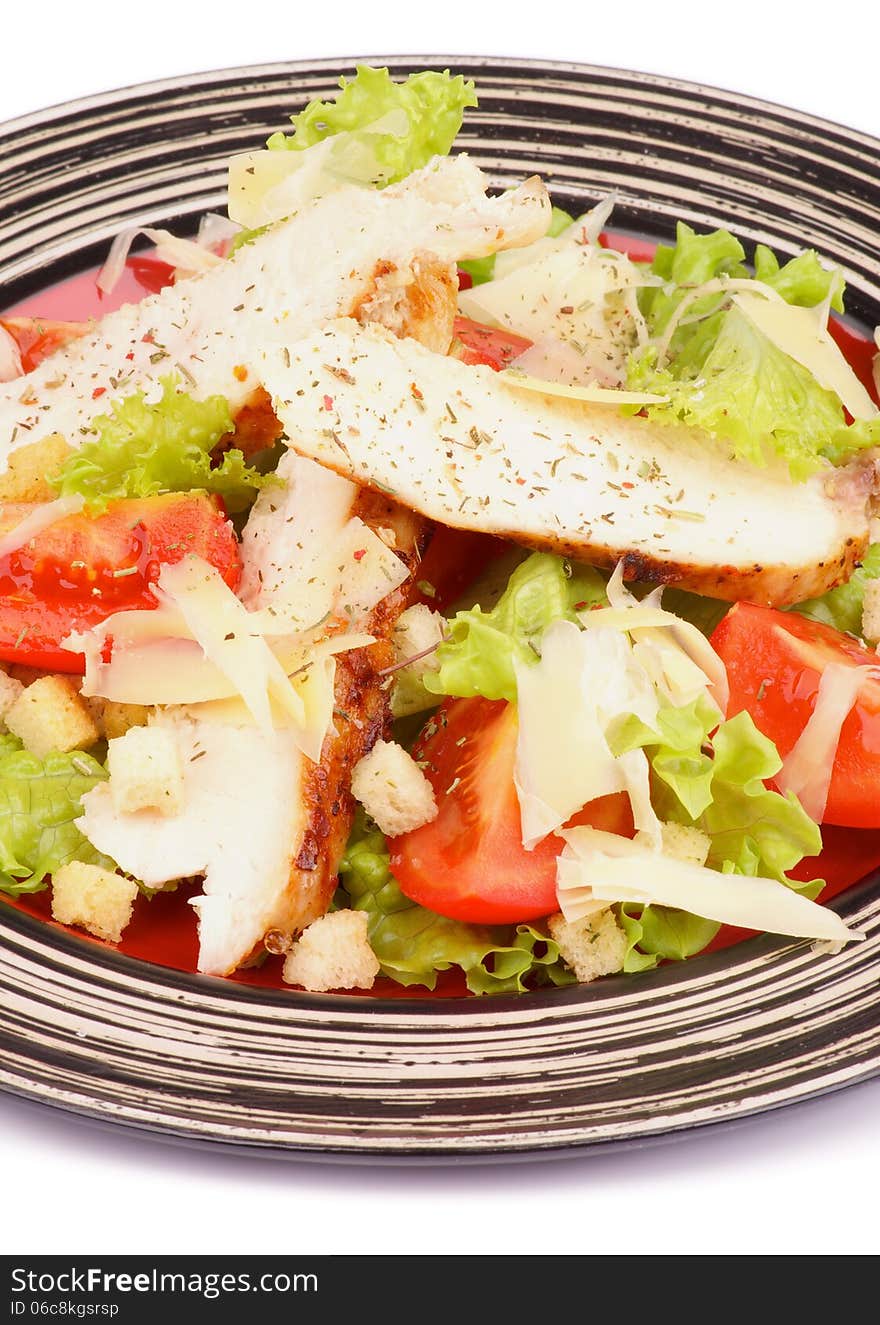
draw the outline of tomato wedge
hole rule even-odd
[[[241,564],[236,536],[221,504],[210,494],[195,492],[119,501],[110,505],[104,514],[95,518],[80,514],[63,518],[0,560],[0,659],[54,671],[83,672],[83,657],[60,648],[60,642],[73,630],[89,629],[113,613],[134,608],[155,608],[156,600],[148,587],[157,580],[162,564],[173,564],[191,552],[216,567],[233,590],[239,585]],[[5,503],[0,514],[0,533],[6,533],[20,523],[35,507],[28,503]]]
[[[513,777],[517,731],[516,706],[479,697],[448,701],[431,720],[414,746],[414,757],[421,762],[435,792],[440,812],[433,822],[390,841],[390,869],[406,896],[441,915],[475,923],[515,923],[556,913],[556,859],[564,844],[553,836],[529,852],[522,847],[520,811]],[[572,820],[631,837],[634,829],[627,796],[621,793],[595,801]]]
[[[29,316],[0,318],[0,326],[15,340],[21,359],[22,371],[26,374],[32,371],[50,355],[58,349],[85,334],[92,324],[87,322],[65,321]]]
[[[740,602],[729,611],[710,639],[725,664],[730,684],[729,717],[747,709],[759,729],[774,742],[783,758],[791,751],[814,710],[822,672],[831,661],[853,667],[878,666],[878,656],[847,635],[798,615]],[[856,704],[842,725],[830,783],[824,822],[843,826],[880,828],[880,683],[867,677]]]
[[[454,348],[451,353],[465,363],[474,365],[483,364],[497,370],[505,369],[531,346],[533,341],[509,331],[491,327],[458,315],[454,322]]]

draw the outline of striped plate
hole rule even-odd
[[[374,999],[267,991],[147,965],[56,930],[9,907],[0,907],[0,1083],[9,1091],[88,1116],[175,1137],[324,1158],[457,1161],[566,1152],[569,1148],[645,1140],[770,1109],[865,1079],[880,1070],[880,884],[875,876],[847,893],[838,909],[868,937],[833,957],[767,937],[675,967],[587,987],[492,1000]],[[880,317],[880,142],[836,125],[724,92],[637,74],[565,64],[434,58],[388,60],[396,73],[447,65],[477,79],[481,101],[460,141],[499,185],[537,170],[563,205],[582,208],[610,190],[618,196],[614,226],[668,239],[677,217],[699,226],[730,225],[746,240],[767,242],[784,254],[812,245],[846,271],[852,316],[872,326]],[[109,239],[124,225],[161,223],[179,227],[224,203],[224,161],[231,152],[255,146],[306,100],[330,93],[347,61],[236,69],[128,89],[51,109],[0,128],[0,276],[6,305],[102,259]]]

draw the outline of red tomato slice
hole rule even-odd
[[[167,263],[156,258],[143,255],[133,254],[126,259],[126,268],[142,288],[149,293],[158,293],[164,288],[174,283],[175,275],[175,269]]]
[[[429,722],[413,749],[435,791],[440,813],[433,822],[390,841],[390,868],[406,896],[443,916],[478,923],[516,923],[556,913],[556,859],[564,844],[551,836],[530,852],[522,847],[520,811],[513,778],[517,729],[515,705],[478,698],[448,701]],[[596,801],[572,820],[631,837],[633,830],[628,798],[622,793]]]
[[[84,334],[92,324],[78,321],[64,321],[27,316],[0,318],[0,324],[17,343],[24,374],[31,372],[53,352]]]
[[[416,601],[423,602],[433,609],[445,612],[491,563],[509,549],[510,544],[494,536],[471,531],[454,530],[441,525],[435,528],[426,552],[419,566]]]
[[[490,327],[460,316],[455,318],[453,349],[450,353],[467,364],[484,364],[496,370],[505,369],[531,346],[533,342],[512,332]]]
[[[81,513],[56,522],[22,547],[0,559],[0,659],[46,669],[77,673],[83,670],[83,657],[59,648],[60,642],[74,629],[89,629],[116,611],[157,606],[148,586],[156,581],[162,564],[173,564],[192,552],[217,568],[231,588],[238,588],[241,566],[237,539],[220,503],[207,493],[196,492],[118,501],[95,519]],[[0,534],[16,527],[35,507],[29,503],[5,503],[0,514]]]
[[[759,729],[773,741],[783,758],[790,752],[814,710],[822,671],[830,661],[857,667],[877,666],[877,655],[847,635],[798,615],[746,603],[737,603],[714,631],[710,641],[726,665],[730,686],[729,717],[747,709]],[[830,785],[824,822],[852,827],[880,828],[880,683],[867,678],[858,701],[842,725]]]

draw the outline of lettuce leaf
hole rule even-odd
[[[483,612],[479,606],[457,613],[450,623],[449,638],[437,649],[438,670],[423,677],[425,687],[431,694],[470,697],[480,695],[490,699],[516,700],[514,661],[533,662],[538,658],[541,634],[552,621],[563,618],[577,622],[574,609],[605,602],[605,578],[591,567],[576,566],[560,557],[545,553],[533,553],[512,573],[506,590],[490,613]]]
[[[333,101],[314,100],[292,119],[293,134],[274,133],[266,142],[270,150],[303,151],[339,134],[349,135],[344,145],[353,176],[380,187],[403,179],[413,171],[427,164],[434,155],[447,155],[460,128],[465,108],[478,105],[473,81],[445,72],[426,71],[411,75],[403,82],[393,82],[388,69],[359,65],[354,79],[339,78],[341,91]]]
[[[87,438],[66,462],[53,482],[62,496],[82,495],[91,514],[101,514],[113,500],[200,489],[221,495],[230,514],[246,509],[252,502],[259,488],[271,480],[248,466],[240,449],[228,450],[219,465],[211,467],[211,450],[234,428],[227,400],[217,395],[200,401],[180,391],[180,380],[172,375],[162,379],[162,397],[154,404],[147,404],[141,391],[113,402],[111,414],[98,417],[93,424],[94,438]]]
[[[861,449],[880,443],[880,427],[875,420],[847,427],[843,408],[836,394],[820,386],[807,370],[780,350],[735,306],[724,314],[710,348],[683,377],[684,363],[658,369],[652,348],[631,362],[627,383],[630,389],[656,392],[669,398],[666,403],[647,406],[648,416],[661,422],[679,422],[702,429],[727,444],[733,455],[758,467],[767,464],[768,451],[787,461],[792,478],[802,480],[833,462],[841,463]]]
[[[865,587],[870,581],[880,578],[880,543],[872,543],[868,548],[861,563],[847,583],[829,591],[821,597],[803,601],[787,609],[857,637],[862,637],[862,615]]]
[[[81,815],[81,798],[108,775],[100,762],[84,752],[51,753],[42,760],[22,750],[10,750],[8,743],[12,738],[4,738],[4,751],[0,755],[0,891],[13,896],[41,891],[46,887],[46,878],[73,859],[115,870],[115,863],[96,850],[79,831],[74,821]]]
[[[613,908],[627,937],[628,945],[622,970],[626,973],[635,973],[655,967],[660,960],[684,960],[702,951],[712,940],[721,928],[719,924],[677,909],[656,905],[641,906],[631,903],[619,903]]]
[[[800,481],[831,463],[843,463],[860,449],[880,443],[880,423],[874,420],[847,427],[843,406],[835,393],[822,388],[806,369],[783,353],[716,289],[691,303],[670,340],[665,363],[658,365],[656,346],[682,302],[698,286],[721,277],[751,278],[742,245],[726,230],[700,235],[680,222],[675,248],[660,246],[651,268],[666,284],[640,291],[640,303],[652,340],[630,358],[627,387],[669,396],[667,403],[649,406],[648,416],[662,423],[680,422],[702,429],[727,446],[734,455],[755,465],[765,465],[771,453],[786,459],[793,478]],[[771,250],[759,244],[753,257],[754,275],[792,304],[811,308],[827,300],[836,311],[843,311],[843,279],[839,269],[824,269],[815,251],[806,251],[782,266]]]
[[[790,880],[786,874],[805,857],[817,856],[822,850],[821,832],[793,794],[783,795],[765,786],[783,765],[775,745],[757,729],[750,715],[744,711],[718,725],[717,713],[702,696],[686,707],[660,709],[656,733],[635,719],[628,719],[613,732],[612,747],[615,756],[635,747],[645,748],[652,768],[652,801],[661,819],[699,828],[711,841],[707,864],[720,871],[772,878],[802,891],[820,892],[821,879],[804,884]]]
[[[773,878],[814,899],[824,886],[821,878],[805,883],[788,878],[788,873],[805,857],[817,856],[822,848],[820,828],[811,820],[793,794],[781,795],[764,784],[778,772],[782,762],[773,743],[757,730],[749,714],[743,712],[719,725],[717,713],[702,696],[686,707],[660,709],[656,732],[635,718],[628,718],[615,729],[610,743],[616,756],[636,747],[645,748],[651,767],[651,800],[661,819],[699,829],[711,839],[706,865],[721,872]],[[626,973],[648,969],[661,960],[682,960],[702,950],[713,939],[720,926],[701,917],[667,907],[626,904],[615,908],[629,943],[624,965]]]
[[[369,940],[380,962],[382,973],[403,986],[421,985],[434,990],[438,973],[457,966],[465,973],[468,990],[478,995],[521,992],[536,985],[561,985],[573,983],[574,977],[561,960],[555,940],[528,923],[515,926],[476,926],[442,917],[405,898],[389,870],[389,857],[382,834],[359,819],[340,867],[340,888],[336,902],[367,912]]]

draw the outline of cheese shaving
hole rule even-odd
[[[627,631],[640,649],[639,660],[652,676],[665,698],[676,707],[689,703],[700,693],[701,686],[708,687],[709,695],[723,717],[729,701],[729,686],[723,662],[697,627],[661,607],[662,588],[656,588],[641,602],[624,586],[622,562],[618,564],[608,582],[606,591],[610,606],[580,613],[578,617],[585,629],[594,629],[608,626]]]
[[[807,370],[822,387],[835,393],[854,419],[872,419],[878,411],[868,392],[847,362],[843,354],[814,310],[775,300],[769,300],[753,293],[742,292],[733,296],[733,302],[776,347]]]
[[[40,504],[12,529],[0,535],[0,558],[8,556],[36,537],[47,528],[68,516],[75,514],[82,510],[85,499],[80,495],[71,495],[49,502]]]
[[[651,393],[604,387],[597,384],[575,385],[533,376],[516,367],[498,372],[499,379],[509,386],[549,396],[556,396],[599,404],[618,405],[643,405],[664,403],[668,397]]]
[[[614,718],[634,712],[647,726],[655,723],[658,705],[654,690],[634,659],[625,634],[614,630],[585,632],[569,621],[556,621],[546,630],[541,641],[541,660],[536,664],[515,663],[518,711],[518,735],[514,778],[520,805],[523,845],[530,850],[590,801],[624,790],[629,795],[636,827],[651,841],[660,841],[660,824],[650,804],[648,762],[643,750],[635,750],[615,759],[605,737]]]
[[[225,719],[245,725],[253,721],[264,730],[290,728],[300,751],[317,762],[325,738],[332,725],[333,655],[374,643],[374,636],[361,632],[319,637],[314,630],[266,640],[263,635],[278,630],[278,620],[248,611],[213,568],[194,556],[174,565],[163,567],[156,592],[160,600],[157,609],[117,613],[87,633],[70,635],[63,646],[86,656],[82,693],[122,703],[188,706],[224,705]]]
[[[796,795],[807,814],[818,824],[824,819],[834,762],[843,724],[856,704],[862,687],[870,680],[880,680],[880,668],[868,666],[863,667],[831,662],[822,671],[813,712],[794,746],[784,760],[776,782],[781,791]]]
[[[98,273],[95,284],[102,294],[112,293],[122,274],[133,242],[142,234],[156,246],[155,253],[157,258],[173,267],[183,275],[189,275],[207,271],[220,264],[224,259],[200,243],[179,237],[164,229],[148,227],[135,227],[121,232],[115,237],[105,262]]]
[[[722,873],[691,862],[674,859],[618,836],[584,826],[561,832],[566,844],[557,862],[558,903],[566,920],[572,922],[592,913],[597,903],[629,902],[641,905],[662,904],[711,920],[756,930],[805,938],[845,941],[864,937],[860,932],[849,930],[836,913],[811,901],[776,880]]]

